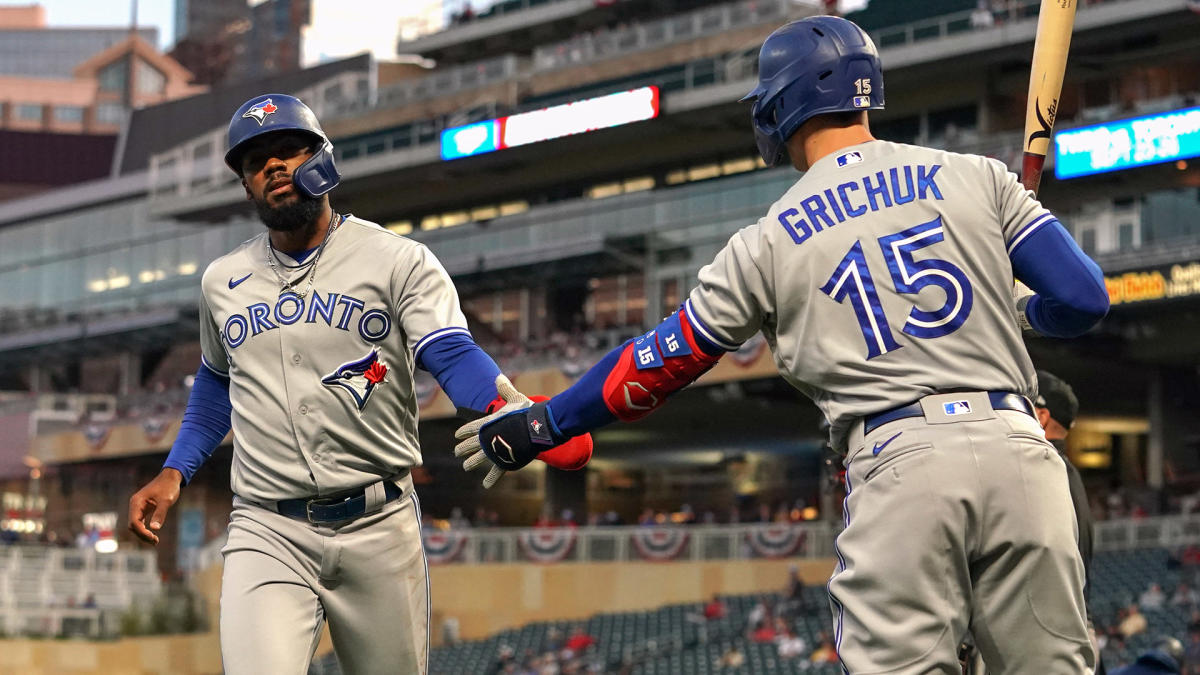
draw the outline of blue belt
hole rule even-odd
[[[924,416],[924,411],[920,401],[864,417],[864,435],[868,434],[885,424],[902,419]],[[1011,410],[1025,413],[1036,419],[1036,415],[1030,402],[1023,396],[1012,392],[996,391],[991,391],[986,393],[994,410]]]
[[[327,497],[307,499],[303,498],[283,500],[274,503],[272,509],[283,515],[316,524],[339,522],[353,519],[365,514],[367,501],[364,487],[350,492],[345,492]],[[389,503],[403,496],[404,492],[393,480],[384,480],[384,504]]]

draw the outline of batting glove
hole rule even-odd
[[[493,486],[505,472],[518,470],[537,458],[539,454],[560,444],[567,439],[556,439],[550,429],[546,401],[535,402],[517,390],[503,374],[496,377],[497,391],[506,404],[494,413],[463,425],[455,433],[455,439],[461,441],[455,448],[455,456],[464,459],[463,468],[468,472],[490,464],[489,471],[483,482],[485,489]]]

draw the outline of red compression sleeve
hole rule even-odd
[[[658,327],[626,345],[615,366],[604,382],[603,398],[610,412],[619,420],[630,421],[641,419],[661,405],[669,395],[685,387],[710,369],[719,359],[721,355],[710,355],[700,348],[685,312],[680,309],[663,321]]]

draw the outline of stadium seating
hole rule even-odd
[[[489,638],[431,650],[431,673],[493,673],[501,647],[511,648],[519,662],[524,654],[543,654],[552,628],[564,635],[577,624],[597,640],[585,661],[611,673],[629,664],[628,672],[646,675],[669,673],[707,674],[733,671],[716,665],[722,654],[732,645],[740,647],[746,662],[737,672],[764,673],[840,673],[839,666],[808,664],[805,659],[781,660],[774,643],[753,643],[744,636],[748,615],[762,595],[722,596],[728,611],[724,617],[705,623],[689,617],[698,611],[698,604],[671,605],[648,611],[599,614],[578,622],[564,621],[535,623],[502,632]],[[1160,548],[1100,553],[1095,560],[1092,583],[1092,613],[1098,627],[1115,624],[1119,610],[1136,601],[1151,583],[1159,583],[1169,595],[1181,580],[1192,579],[1194,573],[1171,568],[1169,552]],[[1131,661],[1160,635],[1185,636],[1191,608],[1167,605],[1163,609],[1144,611],[1150,625],[1147,631],[1128,640],[1123,647],[1108,650],[1110,667]],[[829,626],[825,588],[813,585],[805,590],[809,612],[794,617],[792,625],[811,650]],[[332,655],[312,671],[331,675],[338,672]],[[775,596],[776,607],[783,601]]]
[[[139,604],[148,605],[161,594],[162,584],[158,574],[154,552],[144,551],[103,554],[88,550],[19,545],[0,547],[0,634],[61,634],[69,622],[91,622],[88,634],[98,630],[100,615],[105,609],[122,611]]]

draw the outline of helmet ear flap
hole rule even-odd
[[[299,166],[293,173],[293,182],[301,191],[314,198],[322,196],[331,190],[339,183],[341,175],[336,166],[331,142],[323,138],[320,144],[311,157]]]

